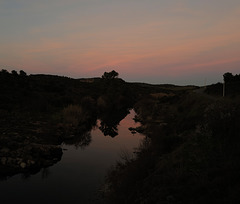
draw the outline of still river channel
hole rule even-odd
[[[139,143],[144,136],[138,133],[132,134],[127,128],[139,126],[133,119],[135,113],[132,109],[129,114],[118,124],[118,135],[114,137],[106,136],[97,128],[92,129],[91,134],[91,143],[84,148],[78,147],[71,145],[62,144],[62,148],[64,149],[61,161],[54,165],[46,169],[42,169],[39,173],[30,176],[26,178],[22,175],[16,175],[0,182],[0,204],[23,203],[44,203],[46,204],[51,203],[55,204],[64,203],[102,203],[97,198],[97,191],[104,180],[104,177],[111,166],[115,164],[116,161],[120,159],[120,154],[123,152],[133,152],[134,148],[138,147]]]

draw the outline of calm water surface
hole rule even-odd
[[[53,166],[46,169],[42,169],[41,172],[26,178],[22,175],[16,175],[6,180],[0,182],[0,204],[17,203],[99,203],[101,202],[96,200],[97,196],[96,194],[97,190],[102,183],[105,175],[110,166],[120,159],[120,155],[122,151],[126,151],[133,152],[135,147],[137,147],[143,136],[137,133],[133,135],[128,129],[130,127],[134,127],[139,126],[132,119],[134,116],[134,111],[130,111],[130,114],[126,116],[126,118],[121,121],[118,127],[118,135],[113,138],[109,136],[104,136],[98,128],[95,128],[91,131],[92,141],[89,146],[83,148],[72,145],[62,145],[63,149],[65,149],[61,161]]]

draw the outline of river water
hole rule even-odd
[[[62,144],[62,148],[64,149],[61,161],[54,165],[46,169],[42,169],[39,173],[26,177],[22,175],[16,175],[0,182],[0,204],[19,203],[83,203],[102,203],[97,198],[97,191],[101,185],[108,170],[118,160],[120,160],[121,153],[127,151],[132,153],[143,137],[143,135],[137,133],[133,134],[127,129],[130,127],[140,126],[132,120],[135,113],[132,109],[129,114],[122,120],[118,126],[118,135],[114,137],[104,136],[103,134],[97,127],[91,130],[91,143],[87,146],[83,148],[73,145]]]

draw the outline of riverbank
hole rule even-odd
[[[133,135],[128,129],[130,127],[135,127],[137,124],[132,119],[135,114],[133,110],[130,110],[130,113],[123,119],[121,121],[117,127],[117,131],[118,135],[113,138],[109,135],[105,136],[103,132],[98,128],[101,124],[100,120],[97,121],[97,126],[93,127],[81,140],[68,140],[62,144],[63,154],[60,161],[49,167],[44,167],[38,172],[31,172],[35,175],[25,173],[12,176],[0,181],[1,199],[2,203],[23,203],[26,199],[30,202],[39,203],[87,203],[85,204],[93,203],[95,204],[102,203],[97,196],[97,191],[103,180],[106,173],[107,169],[119,159],[119,155],[122,151],[127,152],[138,146],[139,141],[143,136],[137,133]],[[12,196],[12,192],[15,192],[15,196]]]
[[[95,78],[90,81],[50,75],[21,75],[15,74],[2,70],[0,73],[0,168],[0,178],[4,179],[9,176],[20,173],[30,174],[52,165],[61,160],[62,150],[60,146],[63,142],[67,144],[76,144],[79,146],[86,146],[92,141],[88,133],[96,124],[97,119],[101,119],[101,129],[105,135],[109,135],[113,136],[117,134],[114,129],[118,122],[128,114],[128,110],[132,107],[135,101],[135,95],[130,86],[121,79],[116,78],[108,79]]]
[[[126,159],[112,168],[109,172],[106,178],[106,186],[108,187],[103,194],[107,202],[112,203],[224,203],[236,203],[240,202],[239,194],[240,184],[239,161],[240,149],[239,128],[240,114],[239,98],[224,98],[216,96],[210,96],[190,90],[183,92],[177,90],[167,93],[152,94],[144,98],[135,104],[135,111],[138,113],[136,119],[142,123],[146,139],[135,153],[135,158],[130,160]]]

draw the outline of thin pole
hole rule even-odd
[[[225,81],[223,81],[223,97],[225,97]]]

